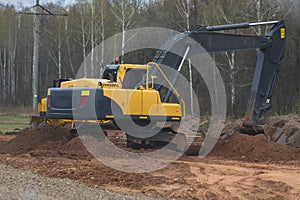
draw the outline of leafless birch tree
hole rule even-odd
[[[190,28],[190,17],[191,15],[190,0],[178,0],[177,4],[176,5],[178,9],[178,11],[180,15],[186,22],[186,30],[187,32]],[[188,59],[189,73],[190,89],[189,87],[190,92],[190,96],[191,110],[191,114],[194,115],[193,104],[193,83],[192,70],[191,61],[192,60]]]
[[[125,62],[124,61],[125,48],[126,40],[126,32],[130,26],[134,23],[133,19],[135,12],[135,10],[133,6],[131,1],[125,0],[119,0],[115,2],[112,9],[112,12],[115,17],[120,24],[122,29],[122,38],[121,57],[121,63]]]

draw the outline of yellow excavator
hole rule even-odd
[[[81,128],[74,125],[76,121],[100,125],[106,130],[112,128],[121,129],[116,121],[125,122],[133,121],[140,126],[154,125],[161,122],[167,122],[168,126],[163,127],[157,134],[146,137],[147,133],[139,132],[140,136],[134,136],[125,133],[128,146],[138,145],[142,147],[146,145],[155,146],[160,142],[170,143],[176,134],[183,142],[179,143],[178,149],[188,151],[186,147],[190,141],[186,133],[178,133],[175,127],[186,115],[184,99],[179,94],[174,86],[174,80],[170,81],[160,66],[165,64],[180,72],[184,60],[194,56],[192,51],[187,50],[185,40],[187,36],[197,42],[208,52],[238,51],[248,49],[254,49],[258,50],[257,62],[246,114],[241,130],[245,133],[253,135],[263,132],[267,114],[271,106],[272,93],[281,67],[280,63],[284,56],[286,37],[286,28],[283,20],[266,22],[233,24],[214,26],[199,27],[177,35],[167,41],[157,53],[152,62],[145,65],[127,64],[108,64],[101,79],[84,78],[75,80],[63,79],[54,81],[53,87],[49,88],[47,97],[42,99],[38,106],[39,116],[32,117],[32,124],[47,123],[69,125],[73,128]],[[252,26],[272,26],[264,36],[225,33],[221,31],[227,30],[254,27]],[[140,71],[142,75],[133,86],[129,84],[127,73],[134,70]],[[167,92],[162,92],[162,85],[153,84],[158,75],[166,81]],[[175,49],[182,49],[182,56],[171,53]],[[170,97],[173,93],[177,98],[176,102],[170,102]],[[281,135],[279,132],[272,140],[278,140]],[[198,152],[199,148],[188,148],[192,151]],[[87,112],[92,109],[93,113]],[[193,152],[186,152],[192,155]]]
[[[152,82],[151,88],[149,85],[149,68],[156,67],[163,75],[178,98],[180,96],[157,63],[150,62],[146,65],[126,64],[122,64],[117,66],[113,65],[109,66],[105,73],[111,75],[110,71],[114,68],[117,67],[118,72],[116,77],[116,81],[105,79],[95,79],[85,78],[60,82],[58,88],[49,88],[48,93],[48,97],[43,99],[42,100],[38,107],[41,117],[38,117],[39,120],[46,120],[50,123],[57,123],[61,124],[70,123],[74,123],[74,112],[69,112],[73,110],[72,105],[78,105],[77,112],[83,111],[80,116],[77,117],[78,120],[92,120],[88,113],[86,117],[84,112],[91,108],[94,109],[97,114],[97,120],[101,123],[108,120],[109,121],[117,117],[120,118],[127,116],[134,120],[146,121],[151,115],[151,119],[159,121],[167,118],[167,121],[181,121],[181,119],[185,114],[185,104],[183,99],[181,99],[180,103],[166,103],[162,102],[158,91],[154,89],[154,80],[155,76],[151,76]],[[124,78],[127,71],[132,69],[145,71],[147,84],[134,89],[123,89],[126,82]],[[114,113],[111,105],[112,101],[116,106],[116,110]],[[90,101],[95,101],[98,105],[94,105]],[[72,98],[75,94],[76,99]]]

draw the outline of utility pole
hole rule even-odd
[[[33,6],[34,11],[32,12],[20,12],[19,15],[33,15],[33,30],[34,44],[33,55],[32,76],[32,84],[33,104],[33,112],[36,113],[38,112],[38,102],[39,76],[39,46],[40,26],[40,17],[41,15],[60,16],[66,17],[69,15],[65,14],[55,14],[51,12],[42,6],[40,4],[40,0],[36,0],[36,5]],[[61,66],[59,66],[59,77],[61,77]],[[60,49],[60,44],[61,45],[59,40],[59,47]],[[58,39],[60,40],[61,38]]]
[[[32,80],[32,84],[33,102],[33,112],[36,113],[37,113],[38,109],[37,107],[38,103],[38,84],[39,66],[39,42],[40,24],[40,16],[38,15],[39,1],[40,0],[36,0],[36,4],[34,8],[35,9],[33,19],[34,17],[33,23],[33,27],[34,45],[33,55]]]

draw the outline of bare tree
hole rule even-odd
[[[6,48],[4,48],[3,51],[3,59],[1,55],[1,62],[2,60],[1,64],[3,69],[2,72],[2,84],[3,96],[2,94],[3,98],[3,101],[6,102],[7,100],[7,80],[6,82],[7,78],[7,59]],[[2,53],[1,54],[2,56]]]
[[[205,16],[206,24],[228,24],[237,23],[239,19],[238,20],[239,12],[239,7],[242,3],[239,1],[228,0],[224,1],[216,0],[214,3],[215,7],[214,9],[210,8],[212,7],[206,8],[208,12]],[[234,110],[236,102],[236,78],[235,76],[237,72],[237,69],[235,59],[236,59],[235,52],[229,51],[231,52],[225,52],[225,57],[227,61],[229,69],[225,71],[228,73],[229,78],[230,104],[231,110],[231,114],[234,115]],[[239,33],[238,29],[231,32]]]
[[[47,53],[55,65],[57,69],[57,76],[60,80],[62,77],[62,40],[63,40],[61,31],[62,33],[60,21],[59,19],[56,24],[55,22],[53,25],[58,27],[57,31],[57,33],[53,32],[54,31],[50,32],[50,30],[46,29],[47,34],[51,35],[51,37],[54,37],[54,35],[57,35],[56,41],[51,42],[50,45],[43,45],[43,49],[46,49]],[[47,61],[47,65],[49,64]]]
[[[100,1],[102,2],[101,5],[101,55],[100,72],[100,76],[103,72],[104,60],[104,54],[105,38],[105,25],[104,27],[105,22],[104,15],[105,1]]]
[[[236,74],[235,67],[235,52],[225,52],[225,55],[227,59],[229,67],[229,71],[230,85],[231,103],[231,110],[233,111],[235,103],[236,103],[236,89],[235,72]]]
[[[72,56],[70,46],[70,37],[68,33],[66,37],[66,41],[68,56],[69,64],[72,72],[73,78],[75,75],[75,71],[72,59]]]
[[[184,20],[185,18],[186,24],[186,30],[187,32],[190,28],[190,17],[191,15],[190,0],[179,0],[176,5],[178,9],[178,11],[180,15]],[[194,115],[193,102],[193,81],[192,72],[191,61],[192,60],[188,59],[189,72],[190,90],[190,98],[191,110],[191,114]]]
[[[86,57],[86,50],[88,42],[88,40],[86,38],[85,20],[84,15],[82,11],[80,11],[80,18],[81,26],[82,42],[82,47],[83,59],[87,58]],[[87,75],[87,69],[86,62],[82,62],[84,63],[84,77],[88,76]]]
[[[274,18],[278,12],[278,0],[257,0],[253,1],[249,0],[248,1],[234,0],[215,0],[206,8],[207,12],[205,15],[205,18],[208,24],[226,24],[239,23],[245,21],[254,22],[258,21],[270,20],[274,20]],[[233,116],[235,110],[237,90],[239,86],[248,86],[248,83],[240,85],[236,82],[243,80],[235,76],[243,68],[237,66],[237,60],[242,60],[237,58],[237,54],[231,51],[224,54],[228,64],[228,70],[225,71],[228,73],[229,81],[230,105]],[[258,27],[253,27],[248,30],[242,30],[240,29],[228,31],[235,34],[239,33],[253,33],[257,35],[261,35],[266,33],[269,27],[266,26],[263,30],[259,25]],[[251,69],[254,70],[254,68]]]
[[[98,5],[97,6],[99,9],[99,13],[100,17],[99,22],[100,20],[100,27],[101,45],[101,55],[99,67],[100,67],[100,77],[103,72],[104,62],[104,56],[105,48],[104,50],[105,44],[105,32],[106,34],[105,27],[106,15],[107,1],[105,0],[100,0]],[[99,62],[99,56],[97,53],[96,58],[98,64]]]
[[[128,29],[133,23],[133,19],[135,12],[135,10],[133,6],[131,1],[125,0],[117,0],[114,4],[112,10],[112,12],[115,17],[120,24],[122,28],[122,38],[121,57],[121,63],[125,62],[124,61],[124,56],[126,40],[126,32]]]
[[[61,40],[61,26],[59,25],[58,41],[58,70],[59,68],[58,78],[61,79],[62,77],[62,60],[61,45],[62,47]]]
[[[95,50],[94,52],[95,44],[95,23],[94,23],[96,19],[95,14],[95,0],[92,0],[90,4],[91,8],[91,24],[90,31],[91,37],[90,35],[91,40],[90,38],[91,44],[91,57],[90,55],[91,61],[91,77],[94,73],[94,71],[95,61],[94,63],[95,55]]]

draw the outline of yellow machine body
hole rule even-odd
[[[118,105],[124,115],[129,116],[133,116],[141,120],[145,120],[151,117],[162,117],[168,118],[168,121],[179,121],[185,117],[185,105],[183,100],[179,96],[175,88],[171,85],[172,88],[179,99],[179,103],[162,103],[159,92],[153,88],[153,84],[149,88],[149,78],[148,74],[150,67],[156,67],[162,72],[158,65],[144,65],[124,64],[120,64],[117,75],[116,82],[105,79],[96,79],[84,78],[62,82],[60,88],[72,88],[81,89],[81,97],[77,98],[90,97],[90,89],[103,89],[103,95]],[[126,73],[130,69],[145,70],[146,83],[143,87],[142,85],[136,88],[127,89],[122,87]],[[47,118],[47,99],[50,99],[51,94],[51,90],[48,90],[48,97],[42,99],[39,105],[39,112],[44,114],[42,115]],[[58,123],[63,123],[63,124],[73,122],[68,119],[57,119],[53,120],[48,118],[48,120]],[[113,120],[115,116],[111,114],[107,115],[105,119],[100,121],[106,123],[106,120]],[[171,83],[164,74],[163,75],[169,84]],[[149,77],[153,79],[156,77]]]

